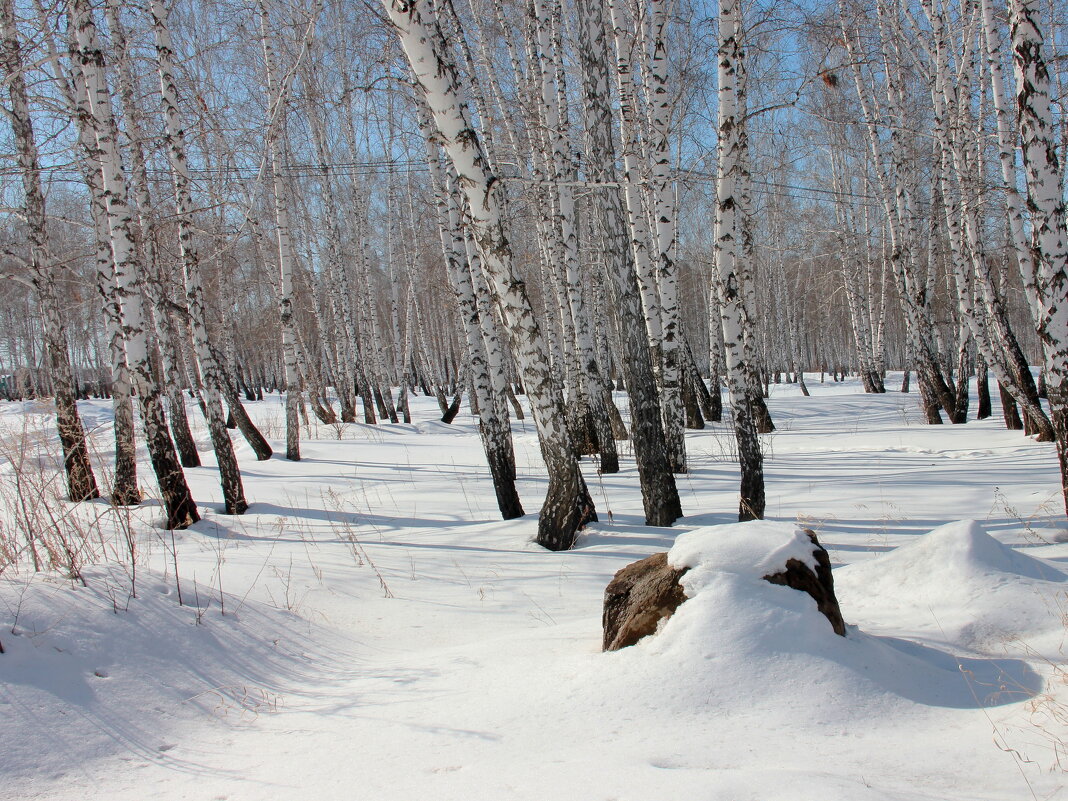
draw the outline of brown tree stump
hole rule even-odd
[[[669,617],[687,597],[678,581],[687,569],[674,569],[667,564],[667,552],[661,552],[627,566],[617,572],[605,591],[603,613],[603,651],[613,651],[634,644],[643,637],[655,632],[660,620]]]
[[[846,636],[846,628],[834,590],[831,566],[828,553],[820,544],[814,532],[805,528],[806,533],[813,544],[813,556],[818,564],[815,572],[807,565],[795,559],[788,559],[783,571],[763,576],[763,579],[773,584],[785,586],[808,593],[816,601],[819,611],[829,620],[835,633],[841,636]]]
[[[679,581],[689,568],[675,569],[668,564],[666,552],[661,552],[628,565],[617,572],[605,590],[602,621],[604,651],[614,651],[634,644],[644,637],[655,633],[661,621],[671,616],[687,597]],[[797,559],[788,559],[782,570],[763,576],[763,580],[807,593],[816,601],[819,611],[827,618],[836,634],[846,636],[846,630],[834,589],[829,556],[812,531],[804,530],[813,544],[813,556],[817,564],[816,571]]]

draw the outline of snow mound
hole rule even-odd
[[[663,626],[657,636],[638,644],[651,654],[698,662],[732,662],[749,664],[757,673],[762,669],[756,664],[773,662],[784,652],[818,654],[833,648],[838,637],[809,595],[790,588],[771,584],[762,577],[782,569],[791,557],[814,567],[813,547],[806,534],[794,525],[761,521],[701,528],[681,535],[667,556],[671,566],[691,568],[680,580],[689,598]]]
[[[892,574],[894,583],[905,580],[910,588],[918,583],[939,582],[945,580],[950,573],[958,581],[963,578],[973,578],[994,573],[1006,573],[1040,580],[1060,582],[1068,578],[1062,572],[1040,560],[1029,556],[1001,543],[985,532],[975,520],[964,520],[944,525],[933,530],[916,541],[866,563],[849,567],[848,571],[873,574],[867,577],[873,580],[878,572]]]
[[[872,714],[883,714],[902,697],[924,705],[962,708],[1008,702],[1017,698],[977,695],[960,670],[963,663],[974,680],[1002,688],[1010,676],[1012,687],[1035,688],[1039,679],[1020,661],[961,660],[942,650],[893,638],[869,636],[851,626],[847,638],[837,636],[808,594],[764,581],[762,577],[782,567],[791,557],[812,564],[812,546],[806,534],[794,525],[761,521],[747,523],[703,528],[680,536],[667,558],[674,567],[691,567],[681,580],[688,597],[657,634],[603,658],[599,669],[589,679],[598,686],[593,692],[620,698],[641,698],[641,704],[682,716],[753,714],[756,709],[778,714],[787,707],[793,719],[825,719],[832,708],[834,718],[860,720]],[[849,620],[850,608],[843,602],[843,612]]]
[[[928,621],[928,626],[954,642],[980,650],[1018,635],[1062,628],[1057,599],[1064,596],[1062,585],[1068,577],[1056,567],[1000,543],[984,531],[977,521],[965,520],[943,525],[912,542],[862,563],[847,566],[835,572],[842,607],[864,613],[878,608],[878,625],[893,625],[908,616]]]

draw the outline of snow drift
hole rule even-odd
[[[1062,631],[1060,598],[1063,602],[1066,574],[1054,566],[998,542],[975,521],[967,520],[946,524],[890,552],[834,571],[843,608],[853,610],[877,627],[899,624],[906,616],[910,621],[924,621],[931,635],[974,650],[996,652],[1016,637]]]
[[[859,719],[885,709],[895,695],[927,706],[974,707],[1019,700],[1011,691],[995,697],[981,688],[989,683],[1002,688],[1008,676],[1021,692],[1037,688],[1038,678],[1022,661],[1002,660],[997,665],[979,659],[962,660],[943,650],[891,638],[868,635],[851,625],[846,638],[837,637],[809,594],[765,582],[762,577],[783,567],[789,558],[814,566],[811,542],[802,530],[791,524],[757,521],[698,529],[680,536],[667,557],[671,566],[691,568],[680,580],[689,598],[662,626],[657,635],[609,656],[595,683],[618,697],[640,697],[649,705],[669,708],[679,715],[704,715],[790,708],[792,715],[804,719],[822,719],[832,707],[840,716]],[[1020,570],[1038,570],[1026,560],[1010,560],[1011,554],[1000,557]],[[851,607],[843,599],[841,608],[847,621],[851,620]]]

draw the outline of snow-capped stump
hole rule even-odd
[[[668,552],[661,552],[628,565],[617,572],[605,591],[602,621],[603,625],[603,651],[614,651],[633,644],[643,637],[655,632],[660,620],[669,617],[687,597],[678,581],[688,568],[677,569],[668,565]]]
[[[812,531],[784,524],[753,521],[748,523],[697,529],[680,536],[671,551],[654,555],[629,565],[618,572],[605,590],[603,616],[603,650],[614,651],[633,644],[656,630],[694,591],[715,582],[717,574],[747,575],[753,578],[804,592],[812,597],[836,634],[845,636],[846,630],[834,589],[829,556]]]
[[[808,529],[802,529],[803,533],[808,537],[813,547],[812,556],[816,563],[815,567],[795,558],[787,559],[784,569],[774,573],[763,576],[764,580],[808,593],[816,601],[819,611],[827,618],[836,634],[846,636],[846,628],[834,590],[831,566],[828,553],[820,544],[814,532]]]

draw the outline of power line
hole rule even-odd
[[[295,178],[316,178],[328,175],[351,177],[364,177],[377,175],[424,173],[429,170],[426,162],[420,159],[404,160],[385,159],[369,161],[345,161],[328,163],[301,163],[281,165],[278,169],[281,174]],[[860,193],[753,178],[752,184],[781,192],[769,192],[774,195],[809,200],[817,198],[800,196],[795,193],[838,199],[849,198],[874,203],[878,201],[877,197]],[[254,180],[265,174],[260,166],[244,166],[228,165],[219,167],[188,167],[191,176],[216,177],[237,181]],[[80,183],[82,179],[81,171],[65,165],[39,168],[53,180]],[[718,178],[717,174],[693,169],[680,169],[675,179],[681,183],[714,183]],[[623,185],[620,183],[599,183],[576,181],[570,185],[592,188]],[[534,179],[513,175],[500,175],[501,180],[534,183]],[[170,176],[170,172],[162,169],[148,169],[149,174],[162,180]],[[0,170],[0,176],[14,177],[20,174],[15,168]],[[548,185],[553,182],[544,180],[537,182]]]

